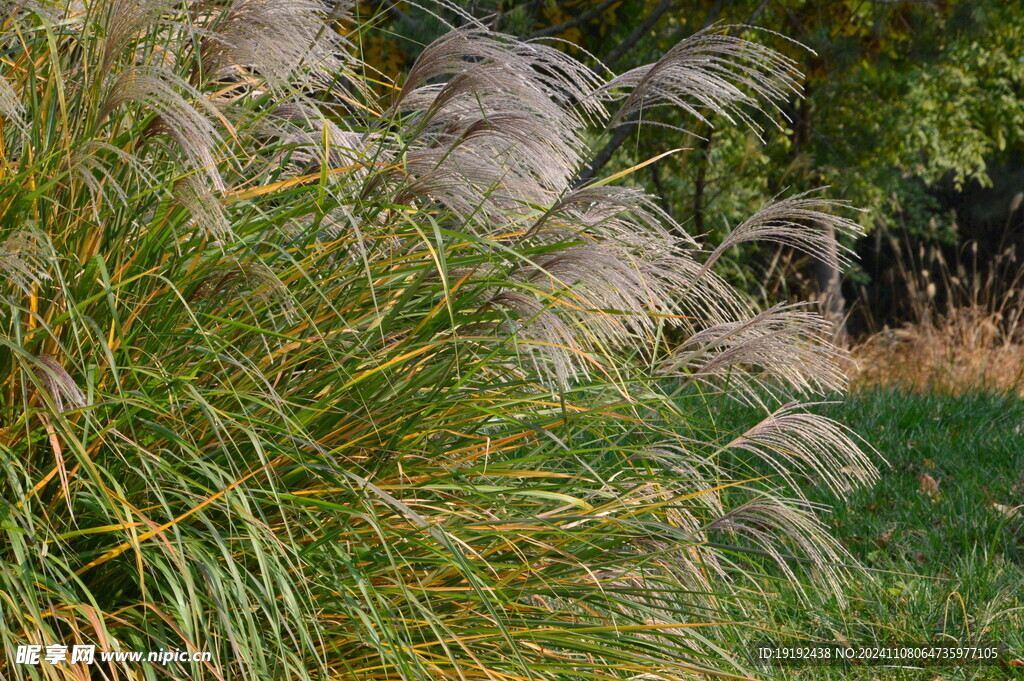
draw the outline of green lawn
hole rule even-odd
[[[1024,503],[1024,400],[995,395],[919,396],[890,389],[856,394],[843,403],[826,406],[824,412],[862,434],[890,462],[879,483],[839,503],[810,480],[809,499],[835,505],[827,520],[835,535],[872,573],[847,589],[847,605],[834,602],[807,607],[790,587],[774,585],[780,596],[763,620],[771,631],[809,632],[822,637],[855,643],[983,640],[1007,642],[1013,658],[1024,658],[1024,510],[1012,518],[1009,509]],[[960,668],[909,669],[821,666],[783,669],[771,679],[1024,679],[1024,667],[971,665]],[[923,474],[938,481],[938,494],[929,493],[920,482]],[[726,412],[726,418],[743,416],[735,407]]]

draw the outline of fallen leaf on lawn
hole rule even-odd
[[[1018,659],[1013,659],[1015,660],[1010,660],[1008,664],[1012,666],[1023,667],[1024,667],[1024,660]]]
[[[883,544],[887,544],[891,538],[892,535],[896,527],[892,527],[881,534],[879,538],[879,542]]]
[[[992,506],[995,510],[1008,519],[1013,519],[1020,516],[1020,506],[1016,507],[1011,507],[1000,504],[993,504]]]
[[[937,501],[939,498],[939,481],[934,478],[930,475],[926,473],[922,473],[918,479],[920,491],[930,497],[933,502]]]

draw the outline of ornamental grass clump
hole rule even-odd
[[[0,38],[0,491],[0,587],[5,678],[352,679],[679,678],[744,669],[722,644],[742,638],[742,619],[765,599],[763,575],[814,574],[823,588],[838,587],[851,560],[823,528],[797,482],[811,476],[841,494],[877,476],[872,462],[843,427],[790,401],[843,387],[842,354],[825,342],[821,320],[806,308],[780,307],[757,313],[711,268],[722,249],[706,252],[643,191],[615,184],[625,173],[582,185],[574,179],[589,159],[588,135],[661,104],[740,124],[755,123],[793,92],[798,73],[780,54],[716,29],[699,32],[653,65],[610,79],[543,42],[524,42],[469,22],[429,47],[385,97],[375,94],[380,78],[357,60],[359,31],[345,5],[308,0],[53,0],[4,2]],[[776,200],[729,240],[774,239],[828,258],[827,227],[854,230],[818,193]],[[210,661],[121,662],[14,664],[14,651],[23,646],[96,646],[98,651],[203,651]],[[719,433],[705,426],[711,389],[766,406],[766,418],[743,433]]]

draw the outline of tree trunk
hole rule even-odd
[[[841,285],[841,275],[837,258],[838,254],[834,228],[829,224],[819,224],[815,226],[827,234],[831,245],[827,260],[814,259],[814,273],[817,282],[821,313],[831,324],[834,341],[842,345],[847,341],[846,316],[845,300],[843,296]]]
[[[699,153],[695,159],[697,166],[696,176],[694,182],[693,206],[694,228],[695,235],[705,235],[705,194],[707,175],[710,159],[713,129],[708,126],[704,126],[704,136],[699,146]]]

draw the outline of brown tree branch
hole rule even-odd
[[[656,7],[635,30],[622,41],[604,60],[605,65],[610,68],[618,61],[643,37],[649,32],[660,19],[674,5],[673,0],[660,0]]]
[[[623,0],[606,0],[603,3],[573,18],[559,24],[539,30],[531,34],[529,38],[536,38],[556,35],[573,27],[584,24],[600,16],[612,6]]]

